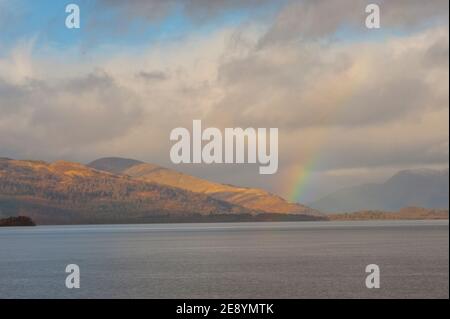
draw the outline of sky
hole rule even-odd
[[[308,202],[340,188],[363,183],[382,181],[400,169],[449,167],[449,28],[447,0],[380,0],[381,29],[367,29],[365,25],[367,0],[243,0],[150,0],[146,1],[92,0],[66,1],[0,0],[0,156],[19,159],[68,160],[87,163],[100,157],[119,156],[138,159],[172,168],[214,181],[266,189],[293,201]],[[204,127],[277,127],[279,131],[279,171],[273,175],[258,175],[258,164],[173,165],[170,160],[170,131],[177,127],[191,128],[193,119],[201,119]],[[81,16],[81,29],[67,29],[65,6],[70,3],[79,4]]]

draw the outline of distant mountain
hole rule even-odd
[[[416,207],[405,207],[396,212],[374,211],[370,210],[357,212],[336,214],[331,214],[327,216],[330,220],[342,221],[349,220],[417,220],[430,220],[449,219],[449,211],[441,209],[428,209]]]
[[[210,221],[253,220],[255,216],[264,220],[278,219],[268,211],[248,208],[202,193],[136,178],[130,176],[111,173],[76,163],[58,161],[50,164],[42,161],[23,161],[0,158],[0,218],[15,216],[26,216],[31,218],[38,224],[75,224],[98,223],[134,223],[180,221],[203,221],[207,217]],[[139,161],[121,160],[113,160],[114,167],[108,166],[110,171],[121,170],[141,165]],[[278,214],[288,218],[293,217],[300,220],[318,219],[310,215],[293,212],[290,214]],[[103,165],[108,164],[104,160]]]
[[[118,158],[110,157],[112,158],[106,158],[99,160],[94,161],[87,165],[90,167],[99,170],[101,170],[116,174],[119,174],[131,167],[137,165],[144,164],[143,162],[136,160],[132,159]]]
[[[354,187],[339,190],[316,201],[309,204],[312,208],[325,212],[350,212],[371,210],[394,211],[410,206],[422,207],[432,209],[449,209],[449,170],[418,169],[416,170],[404,170],[399,172],[381,184],[366,184]]]
[[[113,173],[118,173],[148,182],[156,183],[210,196],[210,197],[249,209],[270,213],[283,214],[294,214],[321,215],[318,211],[296,203],[290,203],[280,197],[260,189],[240,187],[212,182],[155,165],[141,162],[132,159],[114,158],[102,158],[88,164],[89,167]]]

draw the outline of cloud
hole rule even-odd
[[[138,126],[143,112],[141,103],[133,93],[115,83],[113,79],[104,72],[98,71],[80,77],[76,77],[56,82],[49,79],[28,79],[20,83],[9,83],[0,78],[0,111],[2,115],[0,123],[0,144],[16,148],[18,154],[31,148],[37,148],[36,152],[45,157],[62,149],[75,151],[79,148],[109,140],[123,135],[132,128]],[[14,136],[20,139],[14,141]]]
[[[18,42],[16,46],[0,55],[0,156],[54,160],[58,158],[87,162],[97,157],[111,155],[132,157],[169,166],[170,130],[182,126],[190,128],[193,119],[202,119],[203,126],[228,127],[278,127],[280,131],[280,176],[262,177],[257,174],[257,166],[193,166],[177,168],[209,179],[250,186],[266,185],[269,190],[281,192],[283,182],[276,181],[311,162],[319,186],[330,181],[331,172],[352,172],[340,177],[347,182],[365,180],[358,174],[379,173],[407,167],[447,165],[448,161],[448,47],[448,25],[440,23],[448,18],[448,1],[431,1],[425,5],[418,1],[382,1],[382,25],[387,28],[380,37],[336,37],[336,33],[344,27],[358,31],[365,15],[363,8],[366,1],[319,1],[289,1],[272,20],[252,20],[238,26],[230,26],[204,34],[193,33],[177,41],[152,43],[137,50],[122,47],[74,58],[73,51],[50,47],[42,54],[35,54],[33,40]],[[119,12],[122,19],[132,19],[136,16],[154,21],[164,18],[180,4],[175,1],[100,1],[100,5],[108,5]],[[251,6],[252,2],[224,1],[191,1],[182,3],[183,12],[199,22],[217,17],[225,11]]]
[[[165,73],[161,71],[141,71],[136,74],[137,79],[138,78],[140,78],[150,82],[159,81],[163,81],[168,79],[169,78],[168,74]]]
[[[439,28],[405,37],[392,37],[388,42],[363,42],[331,45],[313,42],[306,46],[296,45],[276,46],[262,50],[250,49],[245,56],[227,60],[219,67],[219,80],[225,92],[223,100],[219,104],[209,115],[213,118],[227,118],[234,123],[267,126],[275,126],[290,130],[312,126],[352,126],[379,125],[397,120],[404,120],[415,114],[438,108],[448,107],[448,70],[444,67],[449,64],[442,56],[439,62],[434,55],[437,51],[441,56],[448,50],[448,28]],[[430,69],[430,64],[439,63],[439,67]],[[222,114],[225,109],[228,115]]]
[[[279,12],[277,18],[268,31],[260,40],[259,47],[262,48],[266,46],[326,37],[333,35],[339,30],[366,31],[365,20],[367,16],[365,9],[368,4],[374,2],[370,0],[307,0],[305,1],[292,1]],[[449,2],[445,0],[429,0],[425,6],[421,0],[399,0],[393,1],[384,0],[376,2],[380,8],[382,30],[391,29],[408,30],[416,27],[423,26],[432,21],[443,23],[448,23],[448,14]]]

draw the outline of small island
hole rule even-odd
[[[34,226],[36,225],[34,221],[30,218],[25,216],[18,216],[16,217],[11,217],[0,219],[0,227],[4,227],[21,226]]]

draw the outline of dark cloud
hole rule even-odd
[[[448,24],[449,0],[428,0],[425,2],[421,0],[398,0],[392,1],[388,0],[384,0],[380,2],[382,13],[382,19],[387,27],[392,27],[413,28],[418,25],[421,26],[426,26],[427,23],[434,22],[444,24]]]
[[[99,68],[83,77],[72,78],[62,82],[63,90],[68,91],[75,93],[85,93],[91,91],[103,91],[112,89],[116,87],[117,85],[112,77],[104,71]]]
[[[391,135],[388,133],[375,135],[370,138],[363,132],[355,130],[355,133],[359,132],[364,134],[364,139],[349,135],[351,131],[347,132],[347,136],[344,142],[342,139],[343,135],[330,136],[326,148],[322,150],[320,162],[315,169],[321,171],[325,171],[337,169],[353,169],[362,168],[366,169],[388,167],[406,167],[413,166],[442,165],[449,162],[448,143],[448,139],[444,136],[439,137],[415,136],[413,143],[406,143],[406,137]],[[425,126],[419,124],[414,128],[417,130],[429,129]]]
[[[260,40],[259,47],[262,48],[266,46],[298,41],[314,38],[331,37],[338,30],[366,31],[365,22],[367,15],[365,9],[367,5],[374,2],[370,0],[312,0],[298,1],[294,0],[280,10],[275,21],[268,31]],[[375,2],[380,6],[381,28],[386,30],[394,28],[405,30],[425,25],[430,22],[448,24],[449,0],[430,0],[425,3],[420,0],[381,0]]]
[[[433,45],[427,50],[423,60],[423,63],[428,66],[438,67],[442,68],[446,66],[448,70],[449,62],[449,40],[448,36],[443,35],[442,37],[438,39],[434,45]]]
[[[163,81],[169,79],[169,75],[167,73],[160,71],[141,71],[135,75],[138,77],[146,81],[152,82],[157,81]]]

